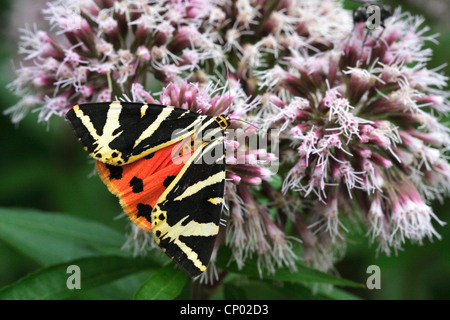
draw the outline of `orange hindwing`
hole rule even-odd
[[[123,208],[133,223],[144,230],[150,232],[152,231],[151,222],[151,213],[161,195],[179,173],[186,162],[190,157],[192,153],[192,144],[190,138],[152,153],[145,157],[130,164],[119,166],[115,166],[96,161],[96,167],[99,175],[110,191],[112,193],[118,197]]]

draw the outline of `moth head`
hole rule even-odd
[[[230,119],[229,117],[224,115],[221,115],[215,118],[216,121],[223,130],[227,129],[229,125]]]

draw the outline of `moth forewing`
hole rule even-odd
[[[133,162],[161,149],[172,145],[192,135],[194,128],[203,122],[206,117],[187,110],[161,105],[124,102],[115,101],[108,103],[93,103],[74,106],[66,115],[76,135],[84,147],[96,160],[114,165],[122,165]],[[177,136],[172,136],[173,131],[177,131]]]
[[[200,160],[207,151],[222,143],[220,139],[215,139],[203,147],[197,149],[159,199],[152,213],[152,227],[155,240],[169,256],[193,277],[203,272],[208,264],[219,229],[219,224],[222,207],[222,202],[218,198],[223,199],[225,176],[225,163],[206,164]]]

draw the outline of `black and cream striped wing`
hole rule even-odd
[[[193,155],[161,196],[152,212],[152,227],[155,240],[167,255],[171,258],[192,277],[196,277],[204,271],[208,265],[219,229],[219,225],[223,201],[225,182],[225,167],[223,137],[223,130],[216,131],[216,137],[196,150]]]
[[[214,121],[213,117],[201,115],[191,111],[168,106],[114,101],[109,103],[95,103],[76,105],[66,115],[76,135],[86,150],[97,160],[114,165],[121,165],[135,161],[165,147],[173,144],[193,134],[196,127],[200,132],[202,127],[206,126]]]

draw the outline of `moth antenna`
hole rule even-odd
[[[258,129],[260,128],[250,122],[240,119],[229,118],[229,120],[240,121],[245,123],[256,128],[257,129]]]

